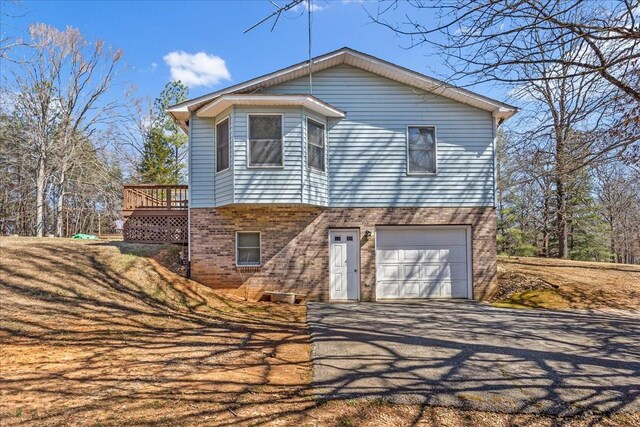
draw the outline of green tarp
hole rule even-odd
[[[83,234],[79,233],[72,236],[73,239],[85,239],[94,240],[98,239],[98,237],[94,235],[88,234]]]

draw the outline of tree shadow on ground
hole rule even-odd
[[[417,303],[336,304],[309,303],[308,316],[314,350],[314,385],[318,394],[328,398],[381,398],[399,402],[462,407],[479,410],[518,413],[544,413],[563,416],[640,411],[640,326],[636,313],[561,312],[499,309],[473,302],[432,302]]]
[[[169,272],[155,261],[153,249],[142,256],[133,247],[109,244],[46,239],[0,240],[1,259],[0,266],[0,335],[3,343],[0,349],[0,424],[5,425],[282,425],[375,426],[420,425],[457,425],[468,426],[525,423],[532,419],[518,414],[479,413],[474,411],[413,405],[391,405],[380,399],[319,401],[311,393],[310,346],[304,308],[247,302],[227,297]],[[550,417],[539,425],[557,425],[560,421]],[[339,328],[324,333],[326,337],[343,334]],[[474,352],[458,358],[462,365]],[[389,327],[389,345],[396,339]],[[448,344],[424,341],[423,346]]]
[[[266,304],[248,303],[219,295],[165,270],[155,262],[132,255],[121,255],[122,246],[77,244],[70,249],[58,243],[16,246],[3,252],[0,288],[2,302],[2,411],[3,423],[64,424],[187,424],[196,419],[227,425],[268,421],[275,418],[296,417],[315,403],[308,396],[309,369],[308,342],[303,307],[287,308]]]

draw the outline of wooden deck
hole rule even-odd
[[[164,185],[142,184],[140,185],[124,185],[122,216],[125,221],[123,233],[124,241],[139,243],[187,243],[188,207],[188,185]]]

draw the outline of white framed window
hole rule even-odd
[[[261,233],[253,231],[236,231],[236,266],[261,266]]]
[[[407,126],[407,173],[411,175],[416,174],[435,174],[437,171],[437,157],[436,152],[437,148],[436,133],[436,126]]]
[[[325,127],[324,125],[309,118],[307,118],[307,161],[308,167],[324,172],[325,170]]]
[[[248,116],[248,167],[284,167],[283,121],[283,116],[280,114],[252,114]]]
[[[221,172],[229,169],[230,161],[229,138],[229,116],[216,124],[216,172]]]

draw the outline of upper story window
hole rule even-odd
[[[248,167],[279,167],[284,166],[283,157],[283,150],[282,115],[249,115]]]
[[[408,126],[408,143],[407,147],[408,169],[408,174],[436,174],[436,129],[432,126]]]
[[[239,266],[259,266],[261,263],[261,236],[260,232],[236,232],[236,264]]]
[[[310,119],[307,119],[307,158],[308,166],[321,171],[325,171],[325,126]]]
[[[229,169],[229,119],[227,118],[216,125],[216,172],[220,172]]]

